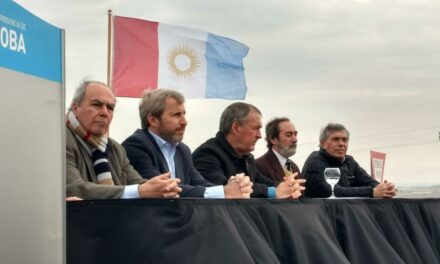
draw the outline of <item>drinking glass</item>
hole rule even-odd
[[[324,172],[324,176],[327,183],[331,185],[332,194],[331,194],[330,198],[335,198],[334,193],[334,187],[338,182],[340,178],[340,169],[338,168],[326,168]]]

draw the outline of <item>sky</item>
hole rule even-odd
[[[262,111],[264,124],[274,117],[286,116],[292,120],[298,131],[298,150],[293,159],[301,168],[309,154],[318,148],[319,130],[329,122],[343,123],[350,132],[349,152],[369,173],[370,169],[369,150],[387,153],[384,177],[398,186],[429,185],[440,184],[440,15],[440,2],[432,0],[404,1],[331,0],[327,1],[283,0],[224,0],[220,1],[190,0],[164,0],[160,1],[138,0],[17,0],[16,2],[44,20],[65,30],[66,105],[70,104],[74,90],[84,78],[106,82],[107,56],[107,10],[112,9],[114,15],[138,18],[198,29],[234,39],[250,47],[249,53],[244,62],[248,91],[245,101],[258,107]],[[217,132],[221,111],[235,101],[216,99],[187,99],[186,104],[188,124],[184,140],[193,150]],[[140,127],[138,115],[138,99],[119,98],[109,135],[120,142]],[[265,141],[260,139],[253,154],[258,157],[266,151]]]

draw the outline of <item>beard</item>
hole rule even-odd
[[[157,132],[158,135],[166,141],[173,144],[181,142],[185,133],[185,128],[183,128],[172,130],[166,129],[162,126],[160,126]]]
[[[288,158],[292,156],[296,153],[297,148],[297,144],[295,144],[297,143],[293,144],[289,146],[280,148],[280,154],[287,158]]]
[[[178,134],[174,132],[164,132],[160,133],[160,135],[164,140],[170,143],[176,143],[181,142],[183,138],[183,134],[181,135]]]

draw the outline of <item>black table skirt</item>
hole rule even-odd
[[[206,263],[210,264],[221,263],[357,263],[380,264],[404,263],[413,264],[440,263],[440,199],[315,199],[283,200],[261,199],[237,200],[176,199],[148,199],[144,200],[103,200],[72,202],[67,203],[67,264],[110,263]]]

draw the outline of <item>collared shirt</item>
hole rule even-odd
[[[170,143],[164,140],[159,136],[150,130],[149,131],[150,133],[159,147],[166,160],[168,167],[169,171],[171,172],[171,176],[172,178],[176,178],[175,169],[175,165],[174,156],[176,152],[176,149],[179,143]]]
[[[149,131],[149,132],[153,137],[155,141],[161,150],[166,160],[172,178],[176,178],[175,169],[175,163],[174,158],[176,151],[176,149],[179,143],[172,144],[164,140],[159,136],[150,130]],[[225,198],[224,190],[223,186],[219,185],[218,186],[206,187],[204,195],[204,198]]]
[[[272,149],[272,150],[278,159],[282,167],[282,168],[286,169],[286,166],[285,166],[287,159],[279,153],[274,149]]]

